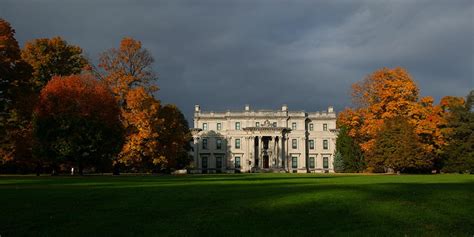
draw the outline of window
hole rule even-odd
[[[296,130],[297,126],[296,122],[293,122],[292,125],[292,130]]]
[[[309,149],[314,149],[314,140],[309,140]]]
[[[218,150],[222,149],[222,139],[217,139],[216,142],[216,149]]]
[[[292,149],[297,149],[297,139],[292,139]]]
[[[207,139],[203,139],[202,142],[202,149],[208,149],[208,140]]]
[[[236,156],[235,159],[235,167],[236,169],[240,169],[241,167],[241,161],[240,157]]]
[[[203,123],[203,130],[208,130],[208,124],[207,123]]]
[[[241,127],[240,122],[236,122],[235,125],[235,130],[240,130]]]
[[[309,130],[312,131],[314,130],[314,126],[311,122],[309,125]]]
[[[323,131],[327,131],[327,124],[325,124],[327,123],[323,124]]]
[[[323,149],[326,150],[328,149],[328,140],[323,140]]]
[[[273,127],[277,127],[277,122],[273,122],[272,125],[273,123]]]
[[[217,123],[217,130],[221,130],[222,128],[222,124],[221,123]]]
[[[222,157],[216,157],[216,169],[221,169],[222,167]]]
[[[241,146],[240,139],[235,139],[235,147],[236,149],[240,149],[240,144]]]
[[[323,157],[323,167],[324,169],[328,169],[329,168],[328,165],[328,157]]]
[[[208,167],[208,157],[202,157],[202,169],[207,169]]]
[[[314,157],[310,157],[309,160],[309,168],[310,168],[314,169],[315,167],[315,158]]]
[[[292,168],[295,169],[297,168],[297,157],[292,157]]]
[[[256,122],[256,127],[260,127],[260,122]]]

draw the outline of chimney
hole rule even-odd
[[[200,105],[195,105],[195,112],[198,112],[196,113],[200,112]]]
[[[281,110],[284,112],[288,111],[288,106],[285,104],[283,104]]]
[[[328,109],[328,113],[333,113],[334,111],[333,106],[329,106]]]
[[[246,112],[250,111],[250,105],[246,104],[245,106],[245,110]]]

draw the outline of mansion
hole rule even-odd
[[[194,114],[194,126],[191,130],[193,138],[193,168],[189,171],[196,173],[268,172],[272,171],[301,173],[312,172],[333,172],[333,161],[337,134],[336,125],[336,114],[333,107],[328,107],[328,111],[318,112],[289,111],[288,106],[284,105],[278,110],[252,110],[248,104],[243,110],[222,112],[202,111],[199,105],[195,105]]]

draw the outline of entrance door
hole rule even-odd
[[[263,168],[269,168],[269,159],[268,155],[264,155],[263,158]]]

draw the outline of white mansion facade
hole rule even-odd
[[[193,137],[193,167],[191,171],[195,173],[246,172],[266,171],[295,172],[301,173],[312,172],[333,172],[333,159],[337,134],[336,127],[336,114],[331,106],[327,111],[319,112],[289,111],[287,106],[283,105],[280,110],[251,110],[248,104],[243,111],[231,112],[202,112],[200,106],[196,104],[194,114],[194,126],[191,130]]]

